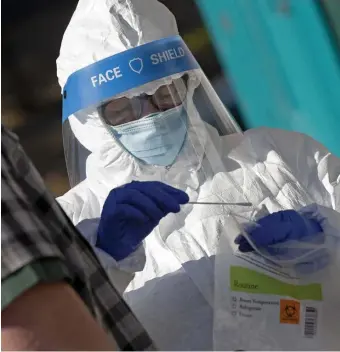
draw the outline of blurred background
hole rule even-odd
[[[340,154],[340,145],[338,141],[340,130],[340,101],[339,97],[340,81],[339,49],[340,41],[340,0],[334,0],[184,0],[161,0],[176,15],[180,32],[214,86],[223,101],[244,129],[262,126],[284,128],[308,133],[326,145],[334,152]],[[77,0],[44,0],[18,1],[2,0],[2,122],[18,134],[24,147],[42,175],[49,188],[57,197],[69,189],[62,144],[61,121],[61,90],[57,82],[55,61],[58,56],[62,36],[76,6]]]

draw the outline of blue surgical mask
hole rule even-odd
[[[111,127],[115,137],[124,147],[130,154],[148,164],[163,166],[168,166],[172,165],[180,152],[185,141],[187,133],[187,114],[185,109],[181,106],[162,112],[156,113],[135,121],[118,126]]]

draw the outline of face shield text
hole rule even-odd
[[[177,47],[179,48],[175,48],[164,51],[159,53],[153,54],[150,57],[153,65],[158,65],[158,64],[172,60],[174,60],[182,57],[185,56],[185,52],[183,48],[181,47]]]
[[[120,70],[120,68],[119,66],[108,70],[103,73],[97,74],[99,75],[93,76],[91,77],[91,81],[94,88],[101,85],[102,83],[106,83],[109,81],[123,77],[123,76]]]

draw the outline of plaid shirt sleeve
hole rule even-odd
[[[55,200],[47,191],[41,178],[22,149],[16,136],[8,131],[2,126],[1,172],[2,176],[1,208],[2,214],[2,247],[1,266],[2,281],[12,275],[38,261],[54,259],[63,264],[66,276],[69,276],[72,287],[76,290],[94,317],[107,331],[115,340],[121,350],[155,350],[153,343],[148,335],[120,295],[110,282],[108,277],[89,245],[77,231]]]

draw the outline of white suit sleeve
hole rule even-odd
[[[328,207],[340,212],[340,159],[329,151],[321,144],[312,138],[306,135],[301,133],[275,129],[271,129],[263,128],[252,131],[261,131],[263,139],[269,141],[274,147],[286,165],[289,165],[290,170],[308,192],[311,199],[311,203],[316,203],[320,205]]]
[[[82,197],[78,194],[73,194],[78,189],[76,187],[61,197],[57,198],[58,202],[79,231],[93,248],[100,262],[117,289],[122,293],[133,278],[135,272],[142,271],[144,267],[146,258],[145,257],[145,253],[143,245],[142,245],[128,257],[118,262],[117,262],[109,255],[100,249],[96,247],[97,231],[100,219],[96,218],[80,220],[79,212],[78,210],[83,208],[82,204]]]

